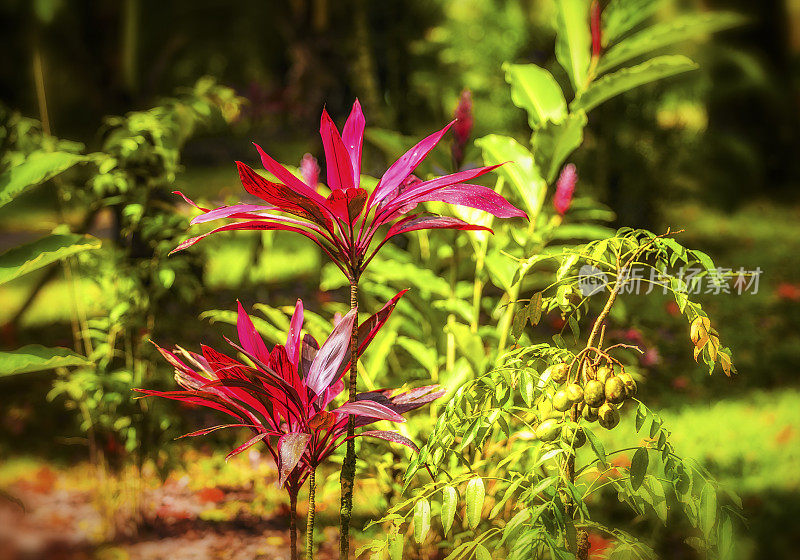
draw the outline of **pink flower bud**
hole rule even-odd
[[[455,140],[452,146],[452,155],[457,167],[460,167],[463,161],[466,146],[474,123],[472,113],[471,93],[468,89],[464,89],[461,93],[458,105],[454,113],[456,121],[453,127],[454,138]]]
[[[602,49],[601,9],[598,0],[593,0],[591,7],[591,26],[592,48],[592,54],[594,58],[600,56]]]
[[[564,215],[570,207],[578,177],[575,164],[568,164],[563,168],[558,180],[553,203],[555,208],[559,215]]]
[[[300,167],[301,174],[305,183],[312,188],[316,189],[318,185],[319,179],[320,168],[316,159],[310,153],[306,153],[301,160]]]

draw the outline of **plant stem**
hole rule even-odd
[[[340,530],[340,560],[347,560],[349,555],[349,531],[352,514],[353,492],[356,464],[354,435],[355,429],[355,417],[350,414],[348,422],[348,437],[346,449],[346,453],[342,467],[340,479],[341,483]],[[354,274],[350,279],[350,309],[356,311],[356,316],[351,337],[350,371],[348,384],[349,390],[349,402],[355,401],[357,389],[358,334],[358,276]]]
[[[298,560],[297,541],[297,522],[296,518],[297,512],[297,500],[298,488],[290,485],[288,488],[290,500],[290,540],[291,560]]]
[[[308,517],[307,515],[306,538],[306,556],[307,560],[313,560],[314,553],[313,548],[314,541],[313,537],[315,518],[315,504],[316,484],[315,477],[316,467],[312,466],[309,478]]]

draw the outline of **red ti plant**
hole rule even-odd
[[[326,161],[327,185],[331,193],[326,196],[293,174],[256,145],[263,166],[277,181],[266,179],[242,162],[237,162],[241,182],[247,192],[263,200],[265,204],[240,204],[212,209],[200,207],[184,196],[185,200],[203,212],[191,222],[196,224],[225,218],[239,220],[182,242],[174,251],[186,249],[212,233],[235,230],[282,230],[296,232],[314,241],[349,279],[351,311],[358,309],[358,285],[361,274],[383,245],[396,235],[426,229],[492,230],[453,217],[441,216],[421,211],[412,213],[420,203],[436,201],[484,210],[499,218],[528,217],[490,188],[468,182],[493,170],[497,165],[465,170],[427,180],[420,180],[413,175],[416,168],[444,136],[455,121],[420,141],[389,167],[371,192],[361,186],[361,155],[366,122],[357,99],[341,133],[323,109],[320,130]],[[355,470],[354,421],[352,417],[348,427],[347,453],[342,469],[341,541],[340,558],[347,559],[349,554],[349,531]],[[348,380],[349,400],[355,402],[357,389],[357,344],[354,330],[351,348],[350,371]],[[382,226],[389,226],[382,239],[376,235]]]
[[[308,558],[313,555],[315,468],[351,437],[366,436],[403,444],[416,451],[417,447],[411,440],[393,431],[369,430],[348,437],[348,420],[352,418],[357,428],[379,421],[405,422],[402,414],[431,402],[443,394],[436,385],[423,387],[397,394],[392,390],[378,390],[357,395],[356,400],[331,409],[331,403],[344,389],[343,377],[349,364],[349,344],[355,321],[355,310],[342,317],[322,346],[308,334],[302,335],[303,303],[298,299],[285,344],[268,349],[242,306],[238,306],[237,328],[239,343],[228,341],[232,348],[248,358],[244,362],[203,345],[200,354],[178,348],[173,352],[155,345],[175,369],[175,378],[182,390],[168,391],[137,390],[148,396],[157,396],[214,409],[231,417],[235,421],[192,432],[183,437],[204,435],[223,428],[249,428],[254,434],[227,455],[226,460],[263,441],[279,469],[278,487],[285,486],[290,497],[292,558],[297,558],[296,535],[296,496],[304,483],[309,480],[309,513],[306,545]],[[358,355],[362,353],[388,318],[403,293],[402,291],[358,328]]]

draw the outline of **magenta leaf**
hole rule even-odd
[[[423,195],[414,198],[414,203],[436,201],[482,210],[500,218],[522,217],[527,219],[527,213],[515,207],[504,198],[493,190],[485,186],[469,184],[458,184],[433,191],[427,195]]]
[[[243,348],[262,361],[267,361],[269,356],[269,352],[260,335],[253,324],[249,316],[245,311],[241,303],[237,301],[238,308],[237,325],[237,330],[240,343]]]
[[[260,433],[253,437],[246,442],[235,449],[228,454],[225,458],[226,463],[231,457],[237,455],[251,447],[269,435],[268,433]]]
[[[421,141],[409,150],[394,163],[389,168],[384,174],[373,192],[372,205],[376,205],[384,199],[408,177],[435,146],[454,123],[453,121],[437,132],[430,135]]]
[[[431,215],[416,215],[410,217],[395,224],[390,228],[386,236],[386,240],[397,235],[423,229],[447,229],[470,230],[483,230],[491,232],[490,228],[469,223],[454,217],[447,217]]]
[[[312,435],[305,433],[293,432],[285,434],[280,437],[278,443],[279,467],[279,479],[278,486],[282,487],[291,472],[300,460]]]
[[[415,452],[419,451],[418,446],[410,439],[398,433],[392,431],[374,430],[361,432],[360,434],[356,434],[356,437],[371,437],[380,439],[394,443],[398,443],[406,446],[410,448]]]
[[[374,401],[366,400],[361,401],[349,402],[332,411],[341,413],[354,415],[372,419],[387,420],[395,422],[405,422],[405,419],[399,414],[390,408]]]
[[[260,156],[264,168],[275,176],[278,180],[301,196],[306,197],[324,207],[324,198],[312,188],[308,186],[301,180],[295,176],[279,163],[272,158],[258,145],[254,144]]]
[[[177,437],[176,439],[180,439],[188,437],[194,437],[206,435],[220,429],[238,427],[246,427],[256,429],[260,427],[252,424],[225,424],[223,425],[219,425],[199,430],[182,435]]]
[[[296,303],[295,309],[291,319],[289,331],[287,335],[286,349],[290,362],[296,366],[297,365],[300,352],[300,338],[304,317],[304,309],[302,301],[299,298]]]
[[[340,366],[347,356],[351,334],[356,316],[356,311],[351,309],[333,330],[331,334],[320,349],[311,365],[309,373],[306,379],[306,386],[318,396],[334,381]]]
[[[348,152],[352,165],[352,174],[354,181],[354,186],[358,186],[360,182],[361,161],[363,138],[365,126],[365,119],[358,98],[354,103],[350,114],[343,128],[342,137],[343,142]]]
[[[329,188],[334,191],[340,189],[355,187],[351,158],[335,125],[326,111],[323,109],[320,126],[320,133],[326,158],[326,169]]]
[[[274,209],[274,207],[268,206],[248,204],[235,204],[237,205],[223,206],[206,212],[197,216],[191,220],[190,224],[194,225],[211,221],[218,219],[233,217],[234,218],[259,218],[262,216],[257,214],[252,214],[252,212],[266,212]]]

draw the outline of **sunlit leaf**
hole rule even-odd
[[[0,208],[27,190],[65,171],[77,163],[87,160],[85,156],[64,152],[35,152],[26,158],[24,162],[5,171],[0,177]]]
[[[441,519],[444,535],[447,535],[452,525],[457,507],[458,495],[456,489],[450,486],[448,486],[443,489],[443,497],[441,513]]]
[[[506,80],[511,86],[511,97],[514,104],[527,111],[529,126],[535,130],[549,121],[559,122],[567,115],[566,101],[559,85],[548,71],[534,64],[521,65],[505,63],[503,67]]]
[[[88,365],[92,363],[83,356],[77,354],[65,348],[49,348],[36,344],[24,346],[14,351],[0,352],[0,377],[4,377],[62,367]]]
[[[417,502],[414,508],[413,522],[414,536],[415,541],[420,545],[424,541],[430,529],[431,515],[430,503],[427,499],[423,498]]]
[[[478,477],[470,480],[467,486],[465,496],[466,504],[465,517],[468,527],[475,529],[481,520],[481,514],[485,497],[485,490],[482,478]]]
[[[575,91],[579,92],[585,89],[586,85],[591,53],[591,35],[589,23],[589,0],[557,0],[557,33],[555,51],[557,59],[561,65],[566,70]]]
[[[0,255],[0,285],[48,265],[56,261],[86,250],[99,248],[101,244],[99,240],[88,236],[73,234],[58,234],[45,237],[35,241],[11,249]]]

